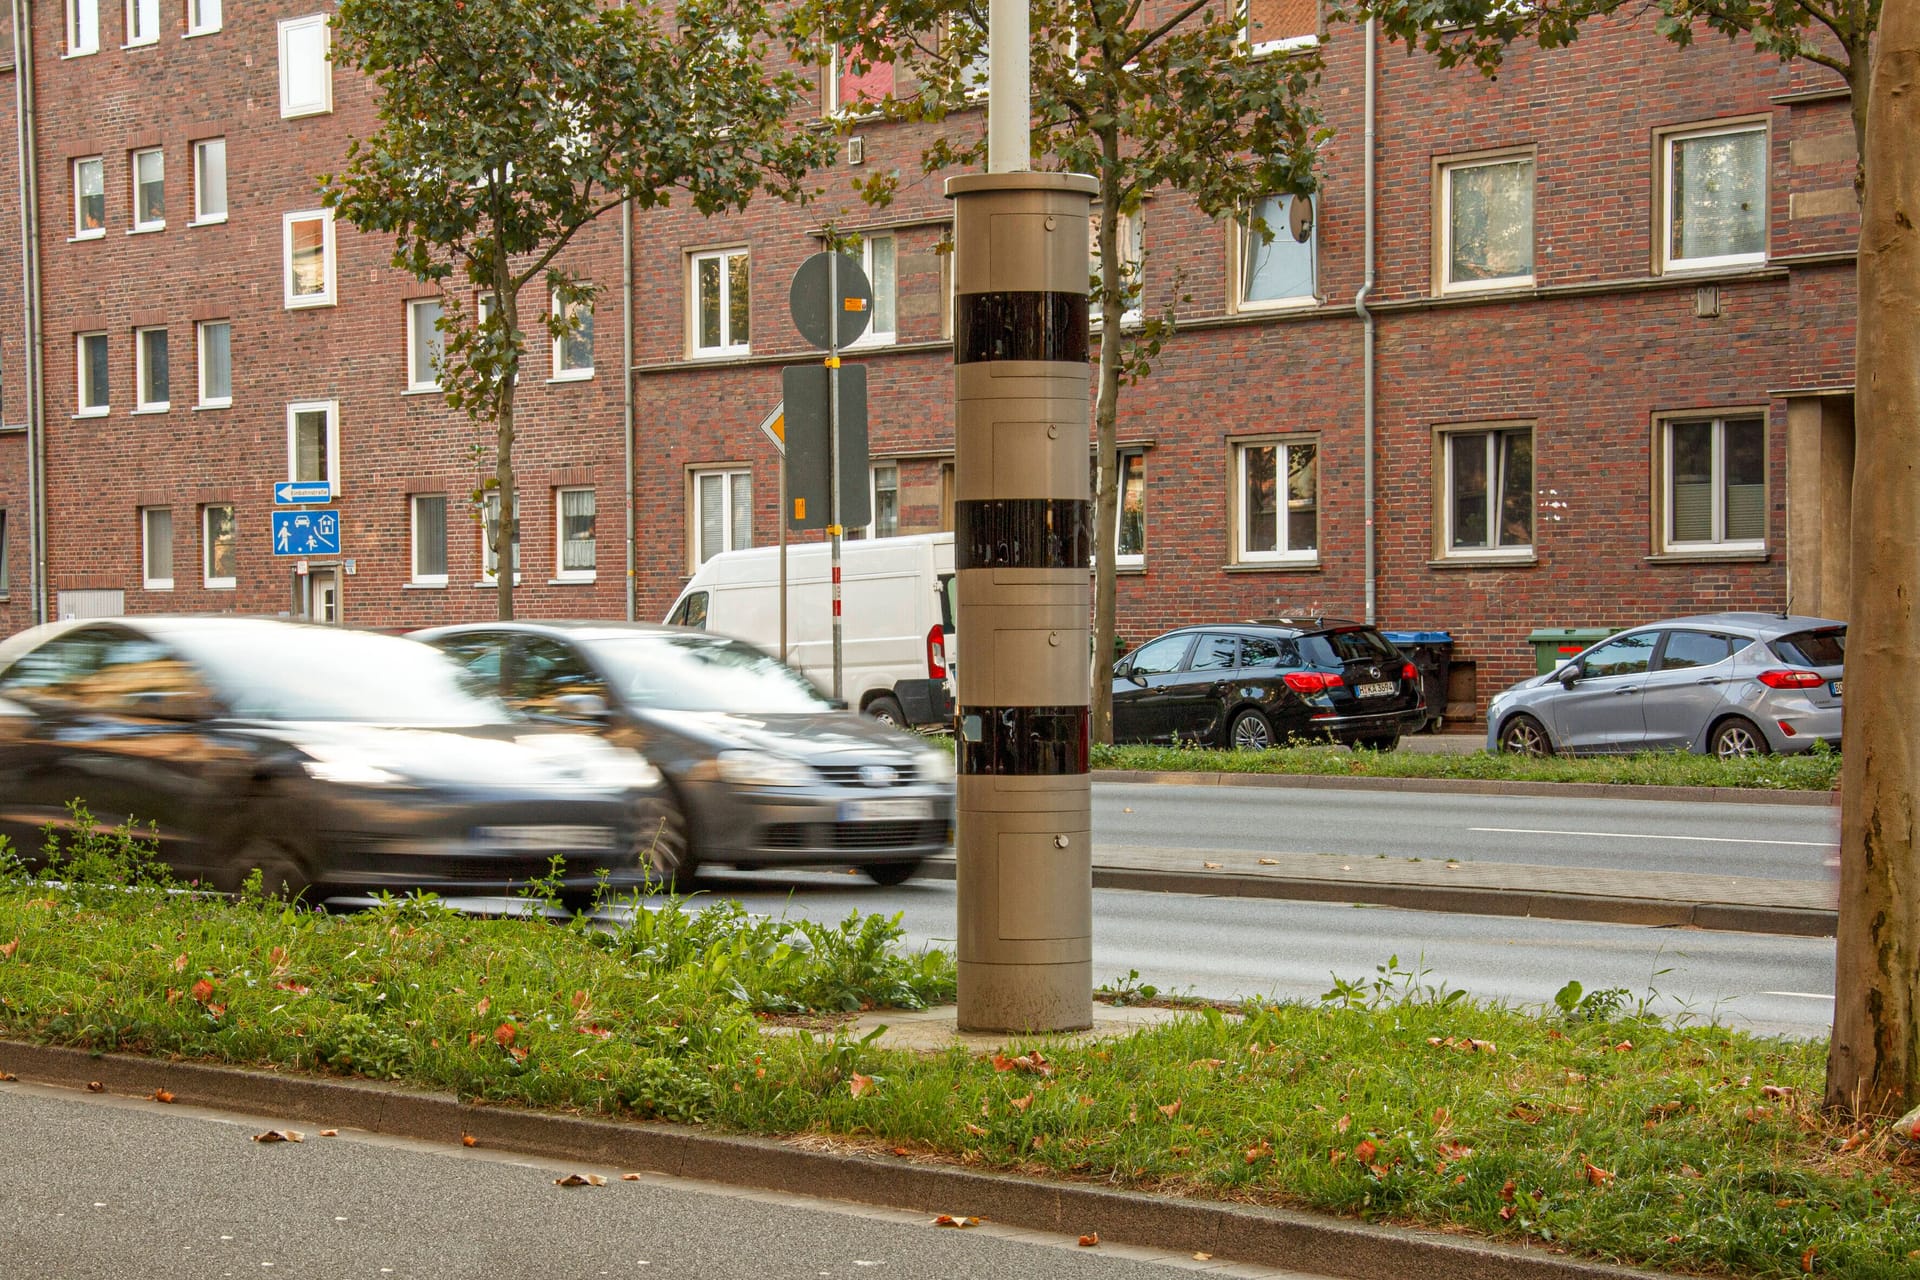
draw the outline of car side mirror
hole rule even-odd
[[[1147,687],[1148,683],[1147,677],[1141,674],[1129,667],[1125,677],[1128,681],[1137,686],[1143,688]]]
[[[553,708],[556,713],[571,719],[599,722],[605,722],[611,718],[611,710],[605,698],[600,695],[591,693],[571,693],[554,698]]]
[[[1570,662],[1561,667],[1555,674],[1555,678],[1561,683],[1564,688],[1570,689],[1584,674],[1578,664]]]

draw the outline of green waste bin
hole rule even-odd
[[[1587,627],[1535,629],[1526,639],[1535,652],[1537,673],[1544,674],[1552,671],[1561,663],[1572,658],[1590,646],[1616,633],[1612,629]]]

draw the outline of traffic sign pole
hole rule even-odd
[[[829,338],[827,361],[829,391],[828,402],[829,450],[828,490],[831,555],[832,697],[837,700],[843,700],[842,549],[840,462],[840,397],[839,318],[837,306],[840,302],[838,283],[839,254],[835,251],[828,260]]]

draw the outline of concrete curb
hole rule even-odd
[[[163,1087],[184,1104],[272,1115],[316,1126],[348,1128],[457,1146],[467,1133],[483,1148],[582,1161],[711,1182],[905,1209],[965,1213],[1006,1225],[1073,1235],[1096,1230],[1104,1240],[1173,1250],[1212,1252],[1217,1258],[1355,1280],[1402,1275],[1431,1280],[1651,1280],[1660,1275],[1500,1244],[1277,1209],[1152,1196],[868,1155],[814,1152],[766,1139],[718,1136],[688,1126],[627,1123],[464,1103],[452,1096],[393,1087],[0,1041],[0,1067],[34,1083],[81,1087],[95,1080],[114,1093],[143,1097]]]
[[[1195,871],[1094,866],[1093,887],[1212,896],[1361,904],[1429,911],[1664,927],[1688,926],[1706,929],[1813,937],[1833,936],[1837,927],[1837,911],[1722,902],[1699,902],[1520,889],[1332,881],[1280,876],[1254,876]],[[952,860],[928,860],[917,873],[919,878],[953,880],[957,872]]]
[[[1093,770],[1090,777],[1096,783],[1263,787],[1355,791],[1532,796],[1716,803],[1819,805],[1837,806],[1841,800],[1839,791],[1769,790],[1754,788],[1654,786],[1650,785],[1414,778],[1395,778],[1214,772],[1167,772],[1120,770]]]

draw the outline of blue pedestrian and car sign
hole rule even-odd
[[[330,510],[316,511],[274,511],[270,513],[272,521],[272,548],[274,556],[331,556],[340,554],[341,544],[338,512]]]
[[[330,481],[287,481],[276,483],[274,490],[274,501],[276,505],[324,504],[332,501],[332,490]]]

